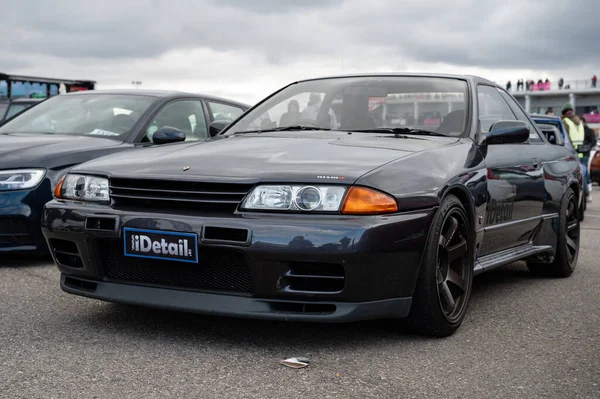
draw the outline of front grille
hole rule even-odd
[[[123,253],[123,243],[119,240],[102,240],[99,244],[99,251],[104,269],[106,278],[114,281],[138,284],[148,284],[174,288],[179,288],[195,290],[207,290],[249,293],[253,292],[253,285],[248,258],[242,253],[231,249],[199,248],[199,264],[191,264],[173,261],[130,257],[125,257]]]
[[[110,178],[110,193],[114,207],[128,207],[162,209],[174,208],[188,210],[196,210],[210,212],[233,212],[254,185],[248,184],[224,183],[212,183],[185,181],[175,181],[147,179]]]
[[[32,244],[34,240],[28,223],[25,218],[16,217],[4,217],[0,219],[0,246],[18,246]]]

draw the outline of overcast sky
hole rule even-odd
[[[52,0],[3,0],[0,34],[0,71],[48,77],[94,79],[98,81],[98,88],[132,87],[132,80],[143,81],[142,88],[174,89],[210,93],[253,103],[282,86],[300,78],[355,72],[433,72],[477,74],[503,84],[508,80],[549,78],[588,79],[594,74],[600,75],[600,24],[597,0],[329,0]]]

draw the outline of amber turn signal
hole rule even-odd
[[[368,215],[390,213],[397,212],[398,210],[397,204],[394,198],[379,191],[364,187],[351,187],[347,194],[342,206],[342,214],[363,215]]]
[[[57,198],[61,198],[61,192],[63,183],[65,179],[66,175],[65,174],[59,181],[55,188],[54,193],[54,197]]]

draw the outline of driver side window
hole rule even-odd
[[[539,144],[544,142],[541,136],[541,133],[538,125],[531,122],[525,113],[518,104],[509,94],[502,90],[499,91],[512,110],[519,120],[525,122],[531,126],[529,142]]]
[[[517,119],[498,91],[494,87],[481,85],[478,88],[478,103],[480,128],[482,132],[488,132],[491,126],[496,122],[503,120],[517,120]]]
[[[153,134],[159,129],[167,126],[178,129],[184,132],[186,136],[186,141],[192,141],[204,139],[208,137],[206,122],[204,111],[201,101],[197,100],[182,100],[167,104],[161,109],[147,129],[146,136],[149,141],[152,141]]]

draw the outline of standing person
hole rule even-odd
[[[592,78],[592,87],[595,88],[597,83],[597,77],[595,74]]]
[[[298,101],[294,99],[288,103],[288,111],[281,116],[279,127],[291,126],[295,125],[300,118],[300,109]]]
[[[564,79],[561,77],[558,82],[558,85],[559,89],[562,89],[564,84]]]
[[[580,161],[585,165],[588,171],[587,176],[587,182],[589,195],[587,200],[591,202],[591,196],[592,186],[591,177],[589,171],[589,163],[590,159],[591,151],[597,144],[597,139],[596,135],[594,131],[587,123],[584,117],[580,117],[584,126],[584,141],[587,147],[585,152],[583,152],[583,156]]]
[[[591,134],[587,133],[583,121],[574,111],[572,104],[568,103],[565,103],[562,108],[562,119],[574,147],[579,154],[581,164],[585,166],[587,171],[590,152],[592,147],[596,145],[596,138],[594,132],[590,128]],[[591,180],[588,172],[587,174],[584,190],[588,200],[591,200]]]
[[[512,85],[510,80],[509,80],[506,85],[506,90],[509,91],[511,90]]]
[[[322,102],[321,95],[317,93],[312,93],[309,98],[308,103],[306,107],[301,113],[301,118],[312,120],[316,121],[321,108]],[[337,129],[337,119],[332,109],[328,109],[329,121],[329,128],[333,129]]]

